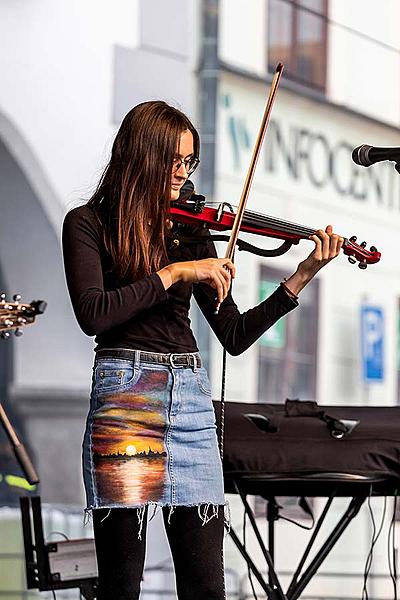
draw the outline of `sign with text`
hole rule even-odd
[[[285,347],[286,339],[286,327],[284,319],[280,319],[261,336],[259,340],[259,344],[272,348],[278,348],[280,349]],[[262,302],[268,297],[277,289],[279,282],[273,281],[261,280],[259,284],[259,301]]]
[[[311,101],[301,102],[286,90],[280,90],[279,97],[268,125],[267,140],[261,152],[257,177],[258,182],[278,190],[327,203],[333,203],[345,206],[350,201],[349,208],[364,211],[366,207],[376,207],[379,213],[400,217],[400,179],[390,161],[384,161],[369,170],[355,164],[351,157],[353,148],[363,141],[380,146],[396,146],[398,139],[397,130],[389,131],[383,126],[372,134],[370,126],[365,120],[355,117],[344,117],[341,111],[330,106]],[[219,168],[225,173],[243,178],[247,169],[265,105],[265,90],[256,86],[240,87],[225,73],[220,84],[219,129],[221,137],[218,142]]]
[[[367,382],[372,381],[383,381],[384,375],[383,362],[384,364],[384,317],[382,308],[375,306],[363,305],[361,308],[361,336],[362,352],[363,380]]]

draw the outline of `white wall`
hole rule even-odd
[[[266,39],[267,33],[266,4],[265,0],[224,0],[220,0],[219,43],[219,55],[222,60],[235,66],[261,75],[265,73],[266,66],[267,48]]]
[[[329,18],[339,25],[330,25],[328,35],[328,56],[327,93],[329,100],[343,105],[387,123],[400,125],[400,42],[398,32],[398,24],[400,20],[400,4],[395,0],[386,0],[382,3],[374,0],[352,0],[351,4],[345,0],[330,0],[329,5]],[[346,26],[361,33],[359,36],[341,26]]]
[[[87,197],[106,159],[106,145],[111,139],[115,129],[111,122],[113,85],[113,47],[115,43],[133,46],[139,42],[137,0],[116,0],[112,2],[89,0],[85,1],[55,2],[51,0],[39,0],[32,2],[6,0],[0,4],[0,37],[2,44],[0,63],[2,82],[0,89],[0,111],[20,133],[36,157],[58,201],[63,208],[75,202],[79,196]]]
[[[114,44],[133,46],[139,43],[138,1],[118,0],[114,3],[89,1],[53,2],[49,0],[38,0],[33,3],[5,1],[0,4],[0,38],[3,44],[0,59],[2,82],[0,89],[0,135],[16,164],[20,167],[38,201],[35,211],[44,210],[40,222],[47,223],[48,231],[33,230],[27,221],[27,212],[20,211],[21,225],[16,227],[17,215],[2,224],[21,251],[7,258],[6,279],[11,292],[20,291],[24,294],[23,301],[41,297],[49,302],[48,309],[23,339],[14,344],[15,364],[13,390],[18,395],[28,390],[52,389],[57,393],[62,389],[81,391],[86,395],[89,384],[93,343],[81,333],[73,316],[63,281],[61,251],[59,247],[62,219],[67,210],[89,196],[106,162],[115,127],[112,121],[112,111],[114,88]],[[32,244],[49,258],[37,262],[28,246]],[[46,239],[55,237],[56,249],[50,249]],[[12,197],[7,196],[3,201],[13,206]],[[26,194],[17,199],[23,203],[28,201]],[[16,184],[11,179],[7,187],[14,189]]]

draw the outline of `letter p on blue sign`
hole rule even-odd
[[[383,381],[383,370],[384,354],[383,350],[384,344],[384,318],[383,311],[380,307],[364,305],[361,309],[361,336],[362,352],[363,374],[363,380],[367,382],[370,381]]]

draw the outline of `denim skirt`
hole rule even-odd
[[[101,350],[97,353],[93,370],[92,391],[83,444],[83,469],[88,509],[157,506],[214,506],[224,504],[223,479],[210,386],[206,370],[202,367],[198,353],[170,355],[120,349]]]

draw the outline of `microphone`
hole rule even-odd
[[[393,161],[400,164],[400,147],[375,147],[365,144],[364,144],[355,148],[352,153],[352,160],[357,164],[361,166],[368,167],[380,161]]]

